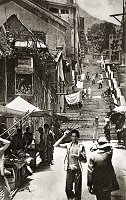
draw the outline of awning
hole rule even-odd
[[[53,115],[51,111],[47,110],[42,110],[40,111],[35,111],[33,112],[28,116],[33,117],[53,117]]]
[[[0,114],[4,115],[6,117],[20,117],[25,115],[27,113],[23,112],[16,110],[8,108],[7,108],[4,106],[0,105]]]
[[[19,111],[24,112],[28,112],[29,111],[30,112],[41,111],[39,108],[31,104],[19,96],[5,106],[7,108],[8,108]]]
[[[68,122],[69,120],[70,119],[61,113],[60,113],[56,114],[58,113],[53,113],[53,116],[57,119],[64,122]]]
[[[28,111],[29,113],[29,117],[51,117],[53,116],[52,111],[53,110],[41,110],[37,107],[31,104],[19,96],[16,98],[11,102],[9,103],[5,106],[5,109],[9,110],[13,110],[14,114],[14,116],[17,114],[19,116],[25,115]]]

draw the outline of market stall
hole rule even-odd
[[[53,115],[52,110],[41,110],[37,107],[34,106],[28,102],[23,99],[22,97],[18,96],[18,97],[13,100],[13,101],[6,105],[7,108],[12,108],[19,111],[19,110],[22,112],[27,112],[29,113],[27,119],[25,118],[21,120],[20,119],[19,127],[21,127],[23,134],[23,136],[26,131],[26,128],[29,127],[30,127],[30,131],[32,135],[32,142],[31,144],[27,146],[26,150],[34,160],[33,167],[33,171],[37,166],[39,162],[40,164],[41,160],[39,156],[39,152],[37,146],[38,139],[36,138],[39,138],[39,134],[38,129],[41,125],[43,128],[45,123],[51,124],[51,121],[53,121]],[[7,119],[9,123],[7,124],[10,124],[10,120],[11,121],[13,120],[8,118]]]

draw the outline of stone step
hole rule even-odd
[[[99,114],[98,109],[97,111],[90,113],[92,112],[86,112],[86,111],[82,113],[81,112],[81,116],[79,112],[77,113],[73,113],[65,114],[64,116],[68,117],[68,118],[77,120],[78,119],[84,119],[88,120],[89,119],[90,121],[90,117],[91,119],[95,117],[94,116],[98,115],[97,116],[100,118],[104,118],[106,114],[106,112],[100,112]]]
[[[85,135],[85,133],[89,133],[87,134],[92,135],[93,131],[93,128],[92,127],[88,128],[83,129],[85,128],[74,127],[70,127],[71,129],[75,129],[80,130],[78,131],[82,133],[82,135]],[[105,130],[101,127],[99,127],[98,131],[99,133],[103,133],[104,131]],[[112,133],[116,133],[115,129],[113,127],[110,132]],[[61,130],[65,130],[67,128],[61,128]],[[68,126],[68,128],[69,128],[69,127]]]
[[[65,123],[61,124],[61,130],[65,130],[67,127],[72,129],[75,128],[79,130],[80,134],[80,140],[92,140],[93,131],[92,124],[93,126],[93,121],[96,115],[97,116],[99,117],[99,136],[104,136],[104,128],[103,130],[104,124],[104,118],[109,110],[109,105],[110,98],[101,96],[103,92],[105,92],[108,87],[108,80],[106,79],[106,75],[104,71],[102,72],[104,77],[103,88],[99,89],[98,90],[98,85],[97,81],[100,79],[100,75],[97,79],[96,77],[96,84],[94,85],[92,85],[91,78],[92,74],[94,74],[97,72],[99,75],[102,70],[101,68],[96,65],[91,65],[88,67],[84,68],[83,74],[84,72],[85,74],[88,70],[90,79],[89,81],[84,81],[84,87],[86,88],[91,87],[92,91],[91,97],[90,99],[87,97],[83,99],[81,99],[82,103],[81,114],[80,116],[80,111],[77,105],[67,108],[66,106],[66,113],[63,114],[68,117],[70,121],[67,122],[69,123]],[[113,139],[117,139],[117,137],[115,131],[115,125],[112,125],[111,132],[111,138]]]
[[[79,123],[80,122],[82,124],[89,124],[93,123],[94,119],[94,117],[90,117],[85,119],[86,118],[78,118],[80,117],[76,118],[72,117],[74,118],[69,118],[69,120],[66,124],[65,122],[66,126],[68,123],[68,125],[72,123],[73,124]],[[101,119],[98,115],[99,119],[99,124],[102,124],[100,123],[104,124],[104,118],[101,117]]]
[[[86,134],[84,138],[84,136],[80,136],[79,140],[93,140],[93,137],[87,134],[87,136]],[[111,134],[111,140],[117,140],[117,138],[116,134]],[[103,137],[105,135],[103,134],[99,134],[99,137]]]
[[[81,108],[81,113],[83,114],[87,114],[91,112],[93,113],[97,113],[96,112],[100,114],[101,113],[102,114],[103,113],[107,113],[109,110],[109,108],[106,109],[102,108],[95,108],[97,107],[93,108],[88,108],[84,107],[86,108]],[[68,115],[69,117],[69,112],[71,116],[73,113],[73,116],[76,112],[76,114],[80,113],[79,109],[75,110],[71,110],[67,109],[65,113],[62,114],[66,116]]]

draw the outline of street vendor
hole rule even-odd
[[[17,128],[17,132],[13,137],[11,141],[10,148],[10,149],[15,150],[23,150],[25,145],[24,138],[23,140],[22,133],[22,129],[21,128]]]

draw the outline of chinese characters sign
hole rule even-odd
[[[115,62],[119,61],[120,61],[120,36],[117,32],[117,34],[111,34],[109,37],[109,47],[110,57],[111,61],[114,61],[112,62],[117,61]]]

